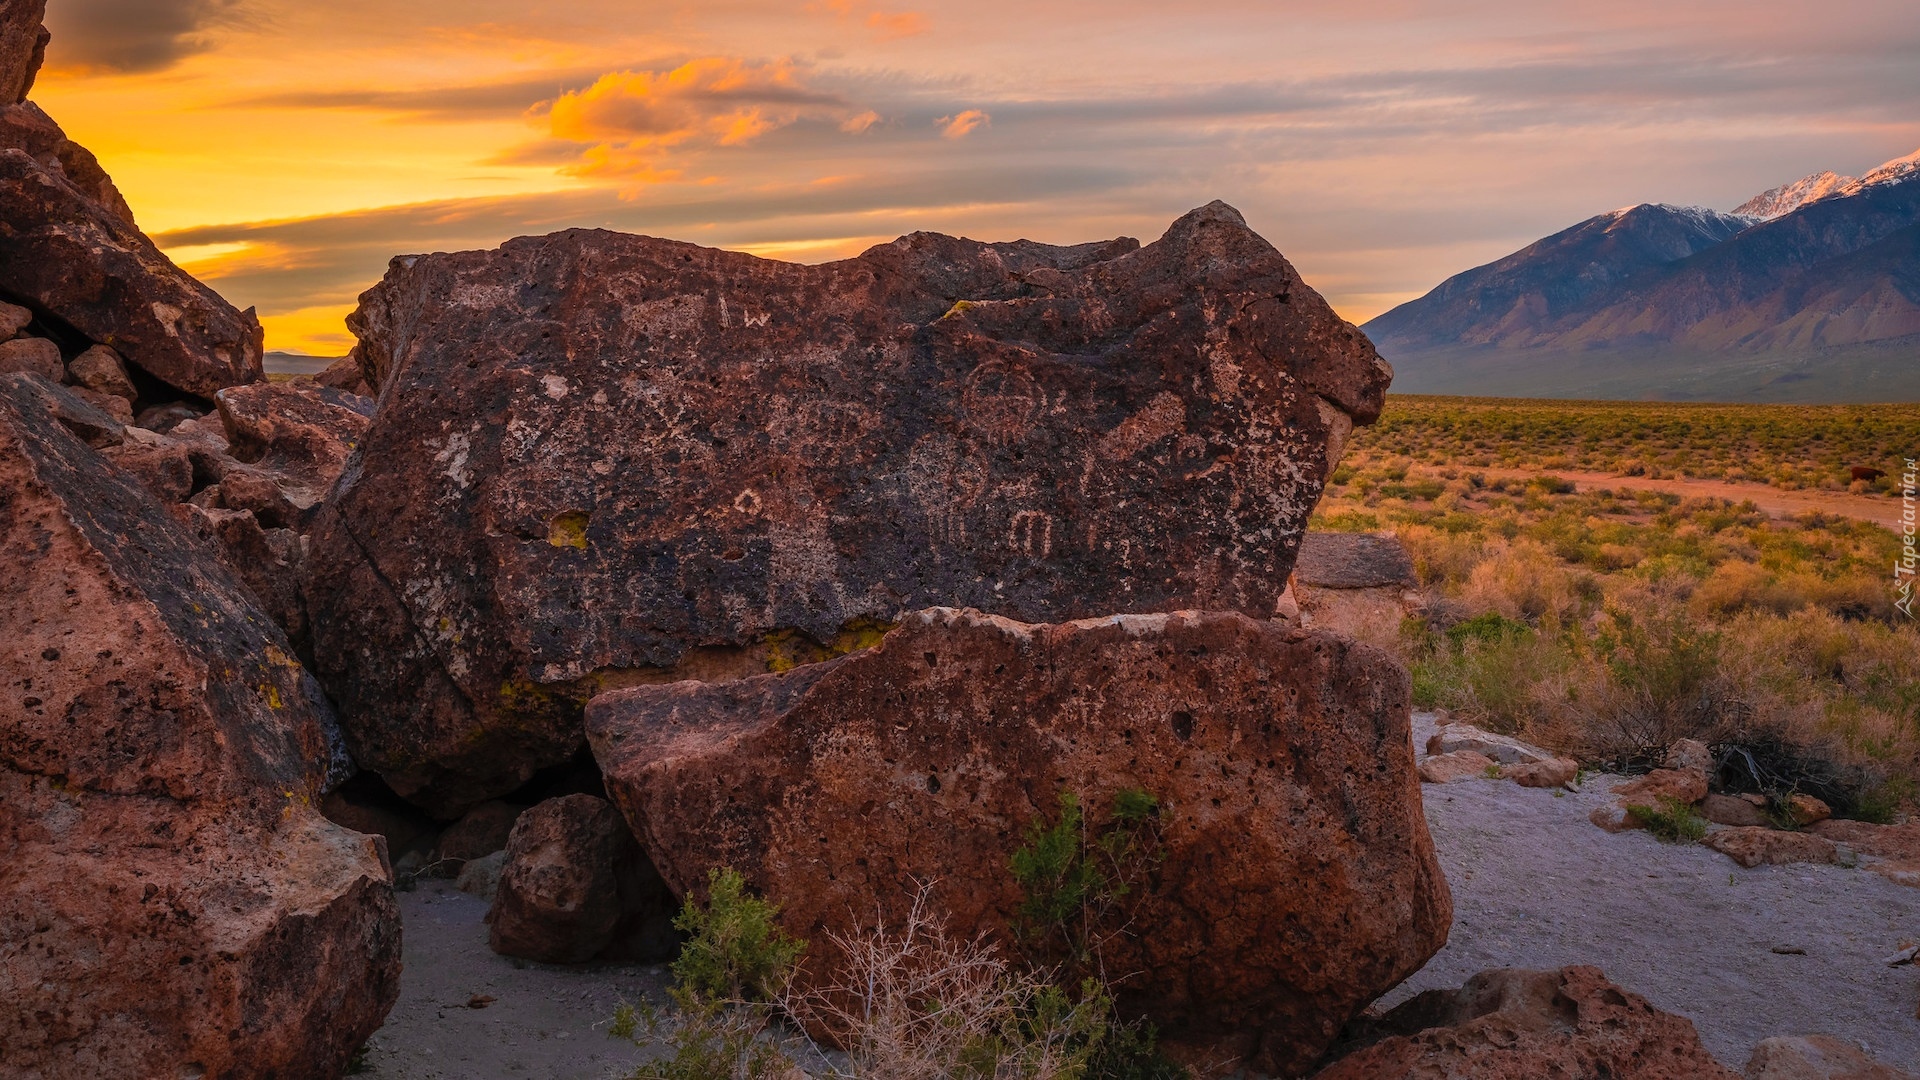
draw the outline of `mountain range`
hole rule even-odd
[[[1854,178],[1822,172],[1759,194],[1731,212],[1649,203],[1598,215],[1487,265],[1455,275],[1424,296],[1389,311],[1362,327],[1396,368],[1395,391],[1504,396],[1803,402],[1920,400],[1920,155],[1919,151]]]

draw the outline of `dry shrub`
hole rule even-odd
[[[1569,567],[1539,542],[1521,538],[1495,547],[1469,573],[1459,598],[1472,612],[1490,611],[1527,624],[1557,627],[1578,622],[1584,613],[1592,588],[1584,583],[1587,578]]]

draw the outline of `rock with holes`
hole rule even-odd
[[[1427,991],[1364,1026],[1358,1040],[1364,1045],[1315,1075],[1318,1080],[1539,1080],[1562,1077],[1619,1080],[1741,1080],[1706,1052],[1691,1021],[1653,1008],[1646,1000],[1613,984],[1595,967],[1569,967],[1554,971],[1497,970],[1480,973],[1459,989]]]
[[[1233,209],[1217,203],[1185,215],[1157,243],[989,244],[919,233],[843,261],[812,267],[636,236],[582,230],[513,240],[496,250],[399,258],[352,317],[363,371],[382,408],[314,534],[310,601],[322,678],[341,707],[357,759],[438,815],[504,792],[578,750],[583,701],[607,686],[755,673],[859,646],[910,610],[948,603],[1036,621],[1196,607],[1270,616],[1324,479],[1352,425],[1375,418],[1390,370]]]
[[[1230,613],[1117,616],[1055,625],[1027,625],[973,611],[938,609],[911,614],[875,648],[827,662],[723,684],[689,682],[612,691],[588,705],[588,732],[611,794],[677,894],[703,885],[709,867],[731,865],[782,908],[787,930],[816,944],[803,961],[802,984],[816,983],[834,960],[829,938],[877,915],[898,928],[920,882],[938,882],[932,900],[963,939],[985,931],[1006,945],[1022,893],[1007,865],[1030,825],[1058,817],[1062,792],[1078,796],[1096,833],[1108,827],[1121,792],[1142,790],[1160,800],[1148,829],[1160,837],[1130,898],[1098,932],[1137,926],[1107,943],[1106,970],[1135,973],[1117,987],[1121,1011],[1150,1019],[1188,1057],[1232,1056],[1293,1076],[1317,1058],[1346,1019],[1419,967],[1445,942],[1452,906],[1424,821],[1410,735],[1408,675],[1386,653],[1337,637]]]
[[[44,400],[56,390],[32,376],[0,376],[0,840],[0,1067],[7,1076],[337,1077],[397,996],[400,962],[398,913],[376,839],[343,830],[321,817],[314,804],[349,769],[320,689],[291,656],[285,639],[214,556],[138,483],[76,437]]]

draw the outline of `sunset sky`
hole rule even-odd
[[[340,320],[396,253],[490,246],[513,235],[595,225],[810,261],[841,257],[914,229],[1068,243],[1128,233],[1149,241],[1183,210],[1219,197],[1237,205],[1350,320],[1361,321],[1465,269],[1602,210],[1649,201],[1732,207],[1759,190],[1826,168],[1854,175],[1920,145],[1920,5],[1911,0],[1454,0],[1210,0],[1177,4],[1134,0],[706,0],[700,3],[488,0],[49,0],[52,48],[33,98],[104,161],[150,235],[237,304],[258,306],[272,348],[337,356],[352,343]]]

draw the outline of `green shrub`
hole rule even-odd
[[[730,1002],[769,1002],[777,999],[807,943],[789,937],[774,924],[779,907],[745,893],[743,875],[730,868],[715,868],[709,872],[709,900],[704,907],[689,899],[673,925],[690,936],[672,967],[678,983],[704,998]]]
[[[1109,921],[1157,851],[1159,802],[1151,793],[1129,788],[1116,794],[1105,826],[1096,831],[1089,826],[1077,795],[1063,791],[1058,798],[1060,817],[1051,826],[1038,818],[1027,826],[1026,843],[1011,855],[1008,867],[1026,896],[1016,913],[1016,934],[1041,965],[1064,964],[1072,973],[1087,974],[1097,967],[1102,939],[1114,930]]]
[[[1671,796],[1661,796],[1658,807],[1634,804],[1626,806],[1627,812],[1642,823],[1651,834],[1663,842],[1670,843],[1696,842],[1706,835],[1707,821],[1689,805]]]

